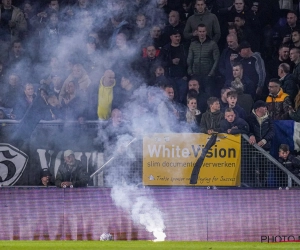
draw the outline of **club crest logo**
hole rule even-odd
[[[28,157],[25,153],[14,147],[9,144],[6,144],[0,143],[0,184],[4,186],[10,186],[16,183],[22,174],[23,173],[28,161]]]

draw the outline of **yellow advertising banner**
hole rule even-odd
[[[211,135],[203,134],[155,134],[143,136],[143,185],[159,185],[172,186],[176,185],[183,186],[195,186],[189,184],[192,171],[197,160],[200,156],[202,151]],[[241,151],[241,135],[218,134],[217,141],[207,153],[200,170],[198,179],[197,186],[240,186],[240,173]]]

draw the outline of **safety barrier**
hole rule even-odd
[[[58,153],[56,155],[52,152],[61,152],[66,149],[70,148],[76,151],[79,159],[84,159],[87,170],[92,179],[89,185],[100,186],[112,186],[111,183],[120,182],[130,182],[139,185],[143,185],[142,180],[142,163],[143,159],[142,142],[142,137],[133,139],[131,136],[132,142],[128,141],[124,144],[116,147],[114,155],[104,150],[103,145],[94,144],[101,131],[102,123],[95,121],[88,121],[84,124],[80,124],[76,122],[67,122],[53,121],[49,122],[41,121],[36,128],[31,138],[29,143],[35,145],[30,147],[31,151],[29,155],[43,147],[44,152],[38,151],[40,157],[43,152],[47,161],[45,167],[52,167],[52,173],[56,173],[58,166],[51,165],[50,156],[59,157],[62,161],[62,155]],[[247,135],[242,135],[241,148],[241,187],[252,188],[291,188],[300,186],[300,180],[292,173],[285,168],[275,159],[257,145],[253,146],[249,144]],[[11,136],[15,130],[19,122],[8,120],[2,120],[0,130],[1,143],[10,143]],[[39,177],[34,177],[35,181],[33,181],[29,173],[34,173],[33,169],[40,169],[36,161],[29,160],[29,166],[28,177],[23,179],[22,183],[16,185],[33,185]]]

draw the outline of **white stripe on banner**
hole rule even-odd
[[[300,149],[300,123],[296,122],[294,122],[294,132],[293,136],[294,146],[294,150],[299,151]]]

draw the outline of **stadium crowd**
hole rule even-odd
[[[279,0],[105,0],[50,0],[46,2],[22,0],[2,0],[0,19],[0,119],[22,120],[34,105],[41,105],[40,101],[35,101],[39,95],[46,106],[38,111],[41,120],[77,121],[82,124],[87,120],[100,120],[102,125],[94,142],[105,141],[114,142],[116,135],[143,131],[152,132],[198,132],[206,133],[223,132],[232,134],[245,133],[250,136],[250,144],[256,143],[268,152],[274,132],[273,120],[300,120],[300,44],[299,1]]]

